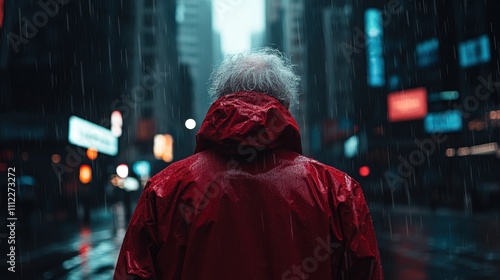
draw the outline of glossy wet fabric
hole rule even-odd
[[[358,183],[344,173],[302,155],[298,126],[288,111],[276,99],[260,93],[234,93],[221,98],[212,105],[197,135],[197,147],[193,156],[172,164],[149,181],[139,201],[124,239],[115,272],[115,279],[136,279],[129,275],[134,275],[139,279],[207,279],[211,280],[270,279],[382,279],[381,264],[372,222],[362,191]]]

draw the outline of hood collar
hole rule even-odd
[[[250,154],[254,155],[261,151],[276,148],[286,149],[302,154],[299,128],[289,111],[275,98],[265,94],[254,92],[239,92],[222,96],[211,105],[196,137],[196,146],[195,153],[210,149],[226,154],[246,156]]]

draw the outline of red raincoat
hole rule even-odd
[[[371,218],[360,185],[345,173],[301,155],[300,134],[296,123],[288,110],[275,99],[264,94],[245,92],[223,96],[212,105],[197,135],[197,146],[194,155],[171,165],[149,180],[139,201],[124,239],[114,275],[114,279],[145,279],[234,280],[253,279],[257,280],[278,279],[300,280],[331,279],[382,279],[382,268]]]

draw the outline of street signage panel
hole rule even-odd
[[[69,120],[69,135],[68,139],[70,143],[80,147],[89,148],[95,148],[98,152],[113,156],[118,153],[118,139],[114,136],[110,130],[98,125],[83,119],[75,116],[71,116]]]
[[[434,113],[430,113],[425,117],[424,122],[424,128],[427,133],[446,132],[453,132],[460,131],[463,125],[461,112],[458,110],[449,110],[449,111]]]

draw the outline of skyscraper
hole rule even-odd
[[[198,127],[204,118],[209,106],[209,101],[207,91],[207,83],[212,70],[213,61],[213,40],[212,17],[212,3],[208,0],[177,0],[177,6],[176,19],[178,27],[177,40],[177,45],[179,52],[179,61],[187,66],[193,82],[193,116],[190,117],[196,120]]]

